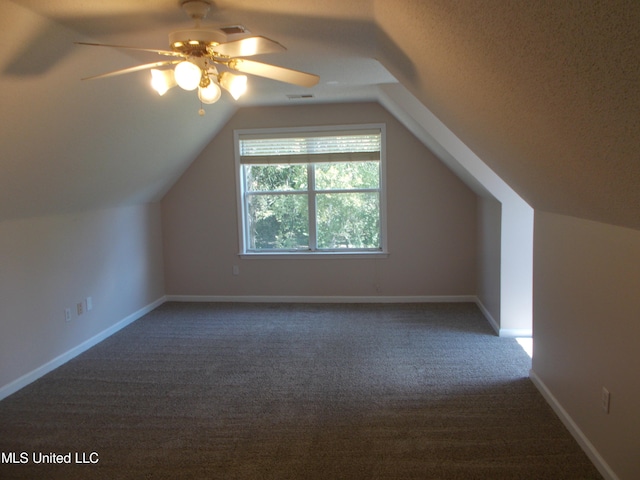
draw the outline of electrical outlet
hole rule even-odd
[[[71,309],[69,308],[65,308],[65,320],[66,322],[70,322],[71,320]]]
[[[84,312],[83,303],[81,302],[79,303],[77,303],[77,315],[79,316],[83,314]]]
[[[603,411],[607,414],[609,414],[610,410],[610,393],[607,388],[603,387],[602,390],[602,397],[601,395],[602,407]]]
[[[237,265],[233,265],[233,270],[232,268],[233,275],[239,275],[240,271],[239,270],[239,266]]]

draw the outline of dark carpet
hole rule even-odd
[[[343,305],[168,303],[0,403],[0,479],[465,479],[597,479],[602,478],[527,377],[531,361],[514,339],[496,337],[474,304],[347,304]]]

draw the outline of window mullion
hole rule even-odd
[[[307,165],[308,185],[308,198],[309,220],[309,247],[311,251],[317,251],[317,230],[316,207],[316,199],[315,176],[315,168],[314,164],[310,163]]]
[[[241,178],[242,211],[242,219],[241,219],[243,226],[242,231],[244,252],[253,248],[251,241],[252,238],[251,231],[249,211],[249,194],[247,191],[247,175],[245,166],[241,166],[242,177]]]

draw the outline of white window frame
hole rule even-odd
[[[357,125],[338,125],[305,127],[245,129],[234,130],[234,145],[236,178],[239,255],[243,258],[281,258],[285,257],[300,258],[318,258],[337,257],[341,258],[350,257],[356,258],[371,257],[384,257],[388,256],[387,243],[386,172],[386,124],[359,124]],[[380,158],[379,196],[380,222],[380,248],[373,250],[369,249],[327,250],[311,250],[255,251],[247,248],[249,243],[247,235],[244,176],[239,147],[241,138],[252,135],[271,136],[282,136],[286,134],[296,135],[305,134],[320,134],[324,132],[338,132],[343,131],[356,134],[359,130],[366,131],[379,130],[381,135]],[[315,223],[315,200],[309,202],[312,206],[309,214],[311,223]],[[309,196],[314,195],[310,185],[309,187]]]

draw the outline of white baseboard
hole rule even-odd
[[[493,328],[499,336],[530,336],[531,332],[501,330],[489,312],[475,295],[416,296],[259,296],[234,296],[198,295],[166,295],[128,316],[95,336],[28,373],[4,386],[0,387],[0,401],[92,347],[151,311],[166,301],[189,302],[231,302],[254,303],[476,303]]]
[[[132,323],[159,306],[165,302],[165,297],[162,297],[126,317],[115,324],[77,346],[64,353],[26,374],[0,388],[0,400],[5,398],[14,393],[82,353],[118,331]]]
[[[500,337],[515,338],[523,337],[524,338],[532,338],[532,329],[505,329],[501,328],[498,334]]]
[[[478,297],[476,297],[475,302],[497,335],[500,336],[500,328],[499,324],[493,317],[489,311]]]
[[[453,303],[473,303],[477,300],[475,296],[465,295],[441,296],[254,296],[227,296],[205,295],[166,295],[166,301],[187,302],[228,302],[251,303],[444,303],[448,302]]]
[[[213,302],[266,303],[447,303],[475,303],[481,311],[499,337],[532,337],[532,330],[508,329],[501,329],[496,321],[476,295],[424,296],[254,296],[234,296],[198,295],[167,295],[165,300],[179,302]]]
[[[501,328],[498,322],[494,318],[479,298],[476,298],[475,301],[478,307],[486,318],[493,329],[499,337],[515,338],[520,337],[525,337],[527,338],[532,337],[532,329],[509,329]]]
[[[530,370],[530,378],[536,387],[563,423],[598,470],[606,480],[620,480],[618,477],[581,430],[568,413],[562,406],[537,374],[532,370]]]

